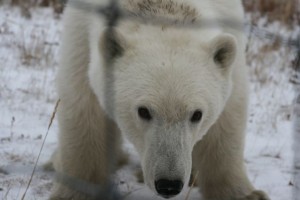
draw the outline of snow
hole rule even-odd
[[[59,42],[61,31],[61,20],[54,15],[51,10],[38,8],[32,9],[32,20],[22,18],[18,9],[3,5],[0,9],[0,199],[7,200],[21,199],[29,180],[35,162],[46,134],[48,125],[57,99],[54,80],[57,63]],[[292,74],[291,63],[295,52],[292,48],[279,45],[271,45],[270,40],[253,36],[251,38],[249,51],[247,55],[249,67],[251,96],[249,111],[249,116],[245,154],[245,160],[250,179],[257,188],[264,190],[269,194],[272,200],[293,199],[293,191],[298,191],[298,186],[294,181],[294,175],[300,170],[294,168],[293,136],[293,112],[294,86],[289,80]],[[126,143],[124,148],[130,153],[130,164],[119,170],[115,177],[122,195],[126,195],[126,199],[160,199],[144,185],[137,182],[134,174],[139,167],[137,154],[130,144]],[[56,146],[56,135],[58,128],[55,120],[46,139],[37,169],[25,199],[47,199],[50,193],[53,175],[45,172],[41,167],[50,157]],[[291,30],[277,22],[269,23],[264,17],[258,20],[258,27],[282,35],[286,38],[295,38],[300,32],[300,27]],[[189,199],[199,199],[200,195],[197,189],[193,188]],[[182,195],[173,199],[185,199],[188,191],[184,191]]]

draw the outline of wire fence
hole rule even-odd
[[[245,24],[241,24],[234,19],[204,19],[200,21],[187,21],[179,22],[176,20],[170,18],[158,16],[153,16],[149,17],[142,12],[134,13],[120,7],[118,0],[110,0],[108,5],[102,5],[90,3],[82,0],[69,0],[68,4],[89,13],[94,13],[100,17],[105,18],[107,26],[107,34],[113,37],[115,28],[120,20],[131,20],[146,24],[163,26],[164,25],[180,28],[196,29],[201,28],[215,28],[215,23],[211,23],[216,21],[227,26],[241,31],[246,30],[249,38],[256,37],[261,39],[279,42],[283,46],[294,49],[295,55],[295,61],[293,64],[294,73],[291,79],[295,86],[295,112],[296,114],[294,119],[295,131],[295,139],[294,148],[295,152],[300,151],[300,68],[300,36],[296,39],[285,38],[284,36],[272,33],[266,30],[259,28],[253,24],[249,23]],[[53,175],[57,181],[64,184],[73,189],[89,195],[93,199],[119,200],[124,198],[119,193],[116,186],[111,179],[107,180],[104,186],[94,184],[57,172],[56,171]],[[109,165],[107,174],[111,174],[111,170],[115,168],[116,159],[114,149],[113,149],[106,158]],[[111,133],[111,130],[107,129],[107,142],[108,146],[114,146],[115,139]],[[106,83],[106,89],[109,90],[113,87],[114,80]],[[296,165],[300,165],[300,157],[295,153],[294,161]],[[106,99],[105,102],[107,106],[113,99]],[[294,196],[299,197],[300,195],[295,189]],[[34,169],[32,175],[39,172],[39,169]],[[300,178],[297,177],[299,180],[295,180],[300,183]],[[26,193],[22,196],[25,197]],[[29,181],[28,188],[30,185]]]
[[[292,78],[295,84],[295,94],[294,113],[295,117],[294,118],[294,143],[293,147],[294,153],[294,166],[296,169],[300,169],[300,157],[298,153],[296,153],[300,151],[300,40],[298,40],[298,43],[296,56],[294,64],[294,67],[295,73]],[[298,189],[299,188],[294,188],[293,192],[293,196],[295,200],[300,200],[300,193]],[[300,175],[296,173],[295,174],[294,178],[296,184],[300,184]]]

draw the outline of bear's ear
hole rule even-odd
[[[228,34],[223,34],[214,38],[211,44],[213,59],[216,64],[224,68],[230,66],[233,62],[234,61],[236,56],[237,46],[235,38],[232,35]]]
[[[106,29],[100,39],[99,45],[99,49],[103,56],[106,62],[111,62],[115,59],[122,56],[124,54],[126,43],[125,45],[125,40],[122,35],[118,33],[115,29],[111,28]]]

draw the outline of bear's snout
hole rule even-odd
[[[165,198],[170,198],[175,196],[179,194],[181,191],[183,187],[184,183],[180,180],[174,180],[160,179],[156,181],[155,182],[155,188],[158,194]]]

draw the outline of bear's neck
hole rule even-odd
[[[197,10],[185,2],[180,2],[180,3],[175,0],[126,0],[122,1],[122,6],[125,10],[133,15],[137,15],[147,19],[170,20],[174,23],[193,23],[197,20],[198,14]]]

